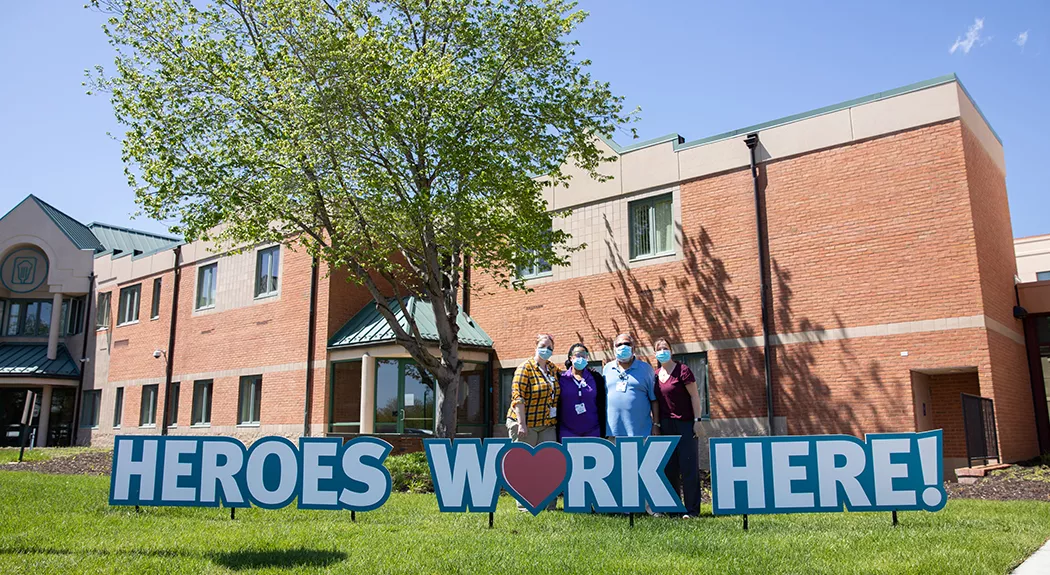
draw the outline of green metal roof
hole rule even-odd
[[[31,194],[9,211],[1,220],[5,218],[24,202],[33,200],[40,208],[72,242],[78,249],[87,250],[102,251],[103,247],[88,227],[54,207]]]
[[[349,320],[328,342],[328,348],[336,348],[387,343],[395,341],[394,333],[378,310],[375,302],[370,302]],[[439,339],[432,307],[427,301],[414,297],[408,297],[401,301],[394,301],[395,316],[405,331],[409,329],[404,313],[405,308],[414,319],[424,340],[437,342]],[[459,340],[462,345],[481,347],[492,347],[493,341],[475,321],[461,312],[458,317]]]
[[[76,362],[72,359],[64,345],[59,344],[55,360],[48,360],[47,355],[47,344],[25,343],[2,343],[0,347],[0,377],[41,377],[79,379],[80,372]]]
[[[113,252],[117,258],[127,255],[146,255],[167,248],[173,247],[182,242],[180,238],[152,233],[98,222],[92,222],[87,226],[94,234],[102,244],[104,250],[100,255]]]

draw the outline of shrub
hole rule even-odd
[[[393,492],[426,493],[434,492],[430,472],[425,453],[420,452],[391,456],[385,460],[385,465],[390,473],[392,480],[392,488]]]

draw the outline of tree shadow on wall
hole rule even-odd
[[[678,224],[677,231],[682,241],[683,258],[671,264],[656,264],[663,273],[655,274],[646,267],[630,267],[614,238],[612,227],[606,221],[606,271],[610,273],[609,290],[598,295],[579,291],[577,296],[586,332],[577,332],[583,342],[592,339],[611,349],[612,337],[621,332],[631,332],[637,338],[639,346],[650,347],[653,340],[664,336],[674,343],[705,341],[709,362],[709,397],[712,418],[767,417],[761,322],[758,301],[757,260],[746,263],[755,269],[737,289],[723,257],[705,226],[691,234]],[[771,334],[801,334],[809,340],[795,343],[798,335],[782,346],[774,335],[772,350],[774,413],[787,416],[788,433],[845,433],[854,435],[887,429],[889,422],[882,402],[871,403],[871,397],[888,397],[879,363],[874,359],[864,365],[848,339],[838,339],[839,354],[823,353],[830,344],[824,326],[793,311],[792,272],[771,258],[771,276],[775,286]],[[589,298],[613,298],[617,313],[605,313],[603,306],[589,306]],[[836,313],[836,328],[845,327]],[[823,356],[818,373],[818,354]]]

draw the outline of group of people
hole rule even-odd
[[[662,338],[654,342],[656,367],[635,357],[634,338],[625,332],[614,339],[615,360],[606,364],[601,371],[589,367],[590,357],[588,348],[583,343],[574,343],[569,347],[564,368],[549,360],[554,354],[554,339],[549,333],[536,336],[536,354],[518,367],[513,378],[507,424],[510,439],[535,446],[543,442],[554,442],[566,437],[604,437],[610,439],[656,435],[676,435],[681,438],[665,470],[672,485],[684,495],[685,518],[697,517],[700,506],[697,441],[701,433],[700,421],[701,405],[695,376],[686,364],[674,361],[669,342]]]

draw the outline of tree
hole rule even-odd
[[[151,218],[181,220],[172,230],[193,239],[212,239],[234,246],[274,241],[302,247],[331,268],[345,268],[352,280],[364,284],[402,347],[437,380],[437,435],[450,438],[456,432],[456,399],[462,374],[456,321],[466,268],[492,276],[501,288],[525,288],[515,270],[541,259],[555,265],[566,264],[570,236],[551,227],[553,214],[542,199],[543,186],[564,185],[563,163],[571,161],[601,180],[595,168],[606,159],[594,142],[635,118],[622,112],[622,99],[586,72],[589,62],[577,58],[570,35],[585,16],[571,1],[557,0],[219,0],[207,7],[191,0],[92,0],[92,6],[110,16],[104,29],[117,53],[112,74],[99,67],[89,75],[92,88],[108,92],[117,118],[127,129],[123,142],[125,170],[141,210]],[[395,320],[396,300],[411,292],[432,305],[440,338],[434,354],[411,317],[404,328]]]

